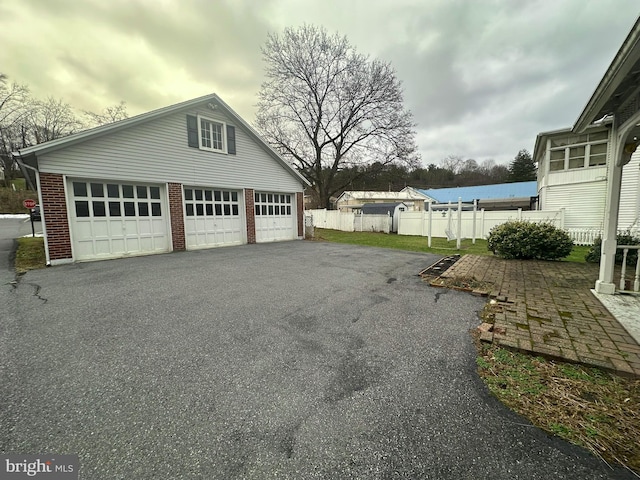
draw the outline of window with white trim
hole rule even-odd
[[[254,197],[255,211],[255,216],[292,216],[292,200],[291,195],[287,194],[267,193],[260,193],[256,192]]]
[[[201,188],[184,187],[185,208],[186,216],[190,217],[194,216],[199,217],[238,217],[240,214],[240,207],[238,191],[220,190]]]
[[[226,125],[222,122],[217,121],[204,117],[198,116],[199,142],[199,147],[202,149],[214,151],[222,153],[227,153],[226,144]]]
[[[606,165],[608,142],[608,131],[602,131],[579,135],[573,135],[562,137],[558,137],[550,139],[550,154],[549,171],[559,171],[600,166]]]

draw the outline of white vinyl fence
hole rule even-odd
[[[460,226],[460,238],[487,238],[491,228],[511,220],[521,220],[537,222],[549,222],[560,228],[563,228],[564,218],[564,210],[550,211],[535,211],[507,210],[503,211],[465,210],[461,211],[459,220],[457,210],[455,206],[450,209],[430,212],[426,211],[418,212],[401,212],[398,230],[399,235],[412,235],[454,238],[458,236],[458,222]]]
[[[317,209],[305,211],[305,216],[313,218],[313,227],[331,229],[351,232],[356,231],[378,232],[389,233],[392,227],[392,217],[388,215],[372,214],[368,215],[358,214],[351,212],[343,212],[336,210]]]
[[[464,210],[460,212],[460,238],[487,238],[491,228],[511,220],[521,220],[537,222],[549,222],[559,228],[564,228],[564,209],[558,210],[536,211],[506,210],[502,211]],[[457,205],[453,204],[451,209],[431,211],[431,220],[429,220],[429,211],[410,212],[401,212],[399,218],[398,235],[410,235],[440,237],[452,239],[458,237],[458,220]],[[321,209],[319,210],[306,210],[305,215],[312,217],[313,227],[349,231],[368,231],[390,233],[392,218],[386,215],[364,215],[332,210]],[[602,235],[602,229],[566,229],[576,245],[593,245],[595,239]],[[633,230],[631,234],[640,235],[640,230]],[[628,232],[620,229],[618,233]]]

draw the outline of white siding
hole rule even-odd
[[[236,189],[247,188],[291,193],[303,191],[301,181],[251,139],[240,126],[234,123],[219,112],[203,108],[190,108],[120,131],[110,133],[39,157],[39,167],[42,172],[57,173],[77,177],[152,182],[156,183],[177,182],[185,184],[223,187]],[[186,114],[201,115],[226,122],[236,127],[236,155],[221,154],[188,147],[186,121]]]
[[[618,225],[619,229],[627,229],[639,225],[640,203],[640,151],[637,151],[632,157],[630,162],[623,167],[620,203],[620,208]]]
[[[606,181],[547,186],[540,193],[542,198],[541,205],[541,210],[554,210],[565,209],[564,228],[601,228],[603,224],[606,193]]]
[[[548,172],[546,176],[546,185],[562,185],[597,181],[606,179],[607,173],[607,166],[602,166],[600,167],[595,167],[576,169],[561,171]]]
[[[540,208],[546,210],[566,209],[565,220],[565,228],[598,229],[602,228],[606,198],[606,168],[602,167],[559,172],[552,172],[546,175],[541,186],[540,195],[541,199]],[[622,179],[619,218],[619,229],[626,229],[638,224],[638,216],[640,212],[640,152],[634,154],[630,162],[624,167]]]

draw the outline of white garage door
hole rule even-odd
[[[83,260],[120,257],[128,255],[168,252],[170,248],[167,215],[165,211],[164,188],[159,186],[130,183],[121,183],[93,180],[69,180],[71,203],[69,208],[71,221],[71,233],[75,260]]]
[[[194,187],[184,187],[185,209],[185,223],[186,243],[188,249],[204,248],[218,246],[237,245],[246,243],[245,236],[246,230],[243,215],[243,205],[240,192],[232,190],[228,190]]]
[[[288,240],[297,238],[296,231],[296,224],[295,209],[292,202],[295,197],[291,194],[265,193],[257,192],[254,199],[255,205],[255,215],[256,237],[256,242],[264,242],[284,240]]]

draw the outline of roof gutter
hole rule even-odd
[[[23,160],[20,152],[14,153],[12,151],[12,156],[17,162],[21,169],[28,169],[33,171],[35,175],[37,185],[38,201],[40,207],[41,223],[43,232],[45,253],[46,265],[51,266],[49,247],[48,249],[48,240],[46,230],[46,218],[42,195],[42,191],[40,187],[40,173],[38,169],[27,164]],[[28,178],[26,174],[24,178]]]

